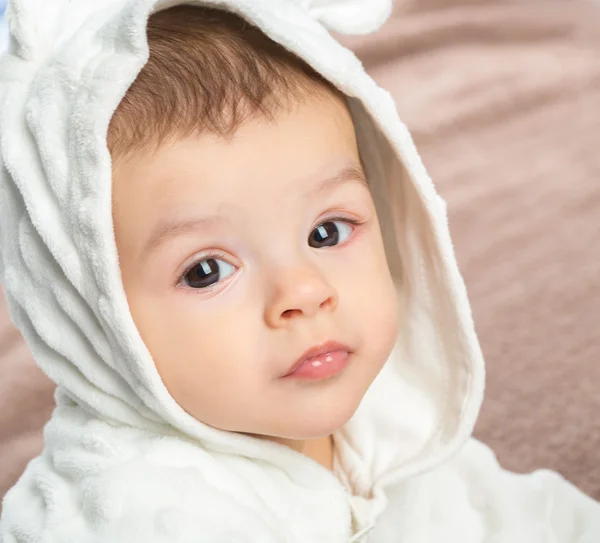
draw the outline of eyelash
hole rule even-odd
[[[182,286],[184,278],[192,269],[196,265],[205,260],[212,259],[221,259],[225,260],[229,257],[224,252],[217,250],[212,250],[212,252],[204,254],[196,258],[185,270],[179,277],[175,286]],[[313,229],[325,223],[338,221],[352,224],[355,228],[362,225],[366,221],[362,221],[352,218],[340,216],[334,216],[332,217],[326,218],[320,221]],[[216,287],[218,283],[214,284],[201,290],[205,292],[210,291],[212,286]],[[194,290],[199,290],[201,289],[191,289]]]

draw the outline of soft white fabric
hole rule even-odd
[[[390,97],[367,76],[357,58],[333,39],[326,29],[360,33],[374,30],[390,12],[388,0],[214,0],[201,2],[235,11],[301,57],[346,94],[383,231],[388,260],[397,285],[401,324],[395,349],[350,422],[335,433],[336,461],[333,474],[309,459],[281,445],[211,428],[192,418],[169,395],[131,318],[120,278],[111,217],[111,161],[105,142],[108,122],[120,100],[148,57],[145,24],[151,12],[181,3],[176,0],[11,0],[7,14],[11,29],[9,52],[0,59],[0,272],[12,316],[42,369],[57,383],[56,408],[45,430],[45,448],[5,497],[0,525],[0,543],[306,542],[325,543],[368,541],[375,543],[442,541],[528,543],[600,541],[600,506],[556,475],[544,471],[524,477],[501,471],[489,449],[469,438],[484,394],[484,368],[463,284],[454,259],[443,203],[437,195]]]

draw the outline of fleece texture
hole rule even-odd
[[[121,281],[111,215],[111,162],[106,143],[108,123],[118,104],[148,58],[146,23],[151,13],[183,2],[171,0],[10,0],[7,13],[10,35],[7,53],[0,57],[0,272],[13,322],[19,327],[41,369],[56,383],[56,408],[44,431],[45,447],[5,497],[0,522],[0,543],[316,542],[420,543],[425,541],[496,542],[600,542],[600,506],[556,474],[544,471],[524,476],[503,472],[489,449],[470,437],[484,391],[484,368],[463,283],[454,258],[443,202],[438,196],[390,96],[367,75],[358,59],[332,37],[329,31],[360,34],[376,30],[391,12],[389,0],[218,0],[194,2],[234,11],[310,64],[346,95],[379,218],[402,319],[395,348],[352,419],[335,433],[336,459],[333,473],[295,451],[278,444],[212,428],[191,417],[169,395],[131,317]]]

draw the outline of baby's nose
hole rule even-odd
[[[316,270],[308,267],[289,270],[279,275],[277,282],[272,286],[271,297],[266,310],[266,322],[273,327],[285,326],[295,318],[315,316],[319,311],[334,311],[338,303],[338,296],[336,291],[323,275]]]

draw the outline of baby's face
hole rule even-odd
[[[362,173],[351,117],[342,101],[321,92],[276,115],[275,123],[261,117],[243,124],[230,140],[210,134],[178,141],[153,153],[136,155],[114,167],[113,216],[122,277],[132,316],[170,394],[192,417],[219,429],[292,439],[311,439],[329,434],[348,421],[389,355],[396,338],[398,322],[395,291],[386,260],[376,212]],[[347,346],[350,352],[343,370],[329,378],[314,380],[283,377],[307,349],[330,340]]]

